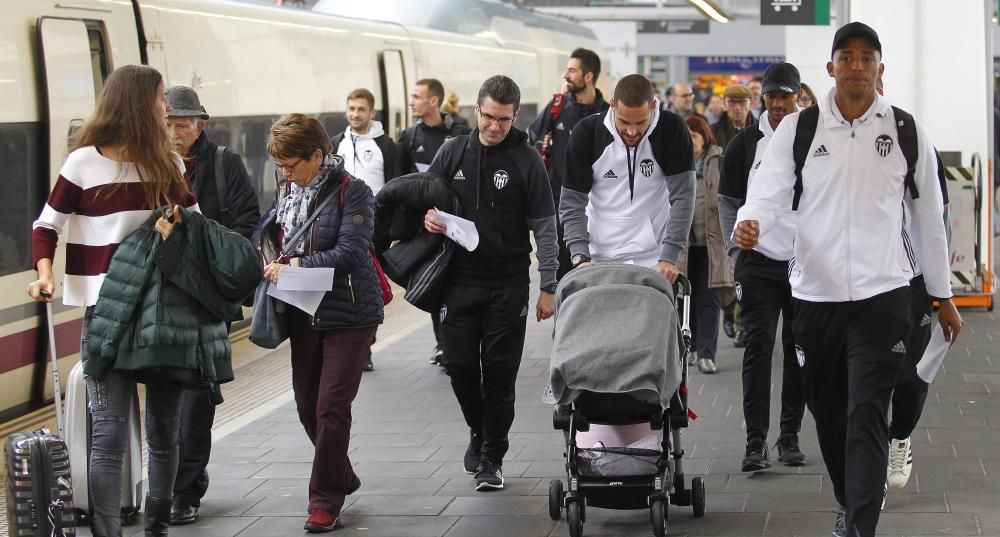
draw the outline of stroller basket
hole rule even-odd
[[[579,475],[583,477],[645,477],[654,476],[662,472],[660,466],[663,455],[660,451],[648,449],[620,447],[607,447],[609,448],[577,449],[577,459]]]

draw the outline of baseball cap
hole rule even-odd
[[[733,84],[725,88],[723,95],[724,99],[752,99],[752,92],[745,86],[741,84]]]
[[[869,40],[875,49],[881,54],[882,52],[882,47],[878,36],[874,29],[864,23],[858,22],[851,22],[838,29],[834,37],[831,55],[844,45],[844,42],[851,38],[858,37]]]
[[[180,85],[176,85],[167,89],[166,94],[166,98],[173,109],[168,113],[168,117],[198,117],[204,120],[209,119],[209,115],[201,104],[198,96],[195,90],[191,87]]]
[[[784,62],[778,62],[770,65],[766,70],[763,77],[761,93],[766,94],[776,91],[780,91],[791,94],[796,93],[801,87],[800,74],[796,67],[790,63]]]

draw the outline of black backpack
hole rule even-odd
[[[802,175],[802,170],[817,129],[819,114],[819,109],[816,104],[799,113],[799,118],[793,144],[793,152],[796,179],[793,190],[793,197],[792,210],[797,211],[803,188]],[[913,117],[908,113],[892,105],[897,129],[897,138],[907,166],[907,170],[904,180],[904,189],[910,193],[912,200],[920,197],[914,181],[915,168],[918,157],[917,132]]]

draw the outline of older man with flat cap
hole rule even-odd
[[[241,157],[230,149],[210,141],[205,131],[205,124],[209,117],[195,90],[186,86],[172,86],[165,95],[173,110],[167,114],[168,132],[175,150],[184,158],[186,169],[185,175],[192,185],[203,214],[248,238],[261,218],[257,197]],[[211,429],[214,421],[215,409],[208,387],[186,390],[182,399],[180,434],[180,456],[170,519],[171,525],[189,524],[197,520],[201,499],[207,491],[209,480],[206,468],[211,454]]]

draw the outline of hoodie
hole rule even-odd
[[[512,127],[506,138],[496,146],[485,146],[480,143],[478,128],[469,135],[460,167],[449,180],[462,207],[460,216],[474,222],[480,236],[479,246],[472,252],[457,247],[449,269],[449,282],[484,287],[528,285],[531,247],[529,230],[533,232],[538,249],[537,256],[542,290],[555,285],[558,265],[554,206],[548,179],[541,157],[527,143],[527,133]],[[430,165],[429,172],[442,176],[453,151],[460,150],[453,139],[445,142]]]
[[[380,121],[371,121],[368,134],[356,134],[349,125],[342,135],[334,137],[332,141],[336,153],[344,158],[344,168],[352,175],[363,180],[376,195],[386,182],[397,175],[393,170],[392,143],[386,134]]]

